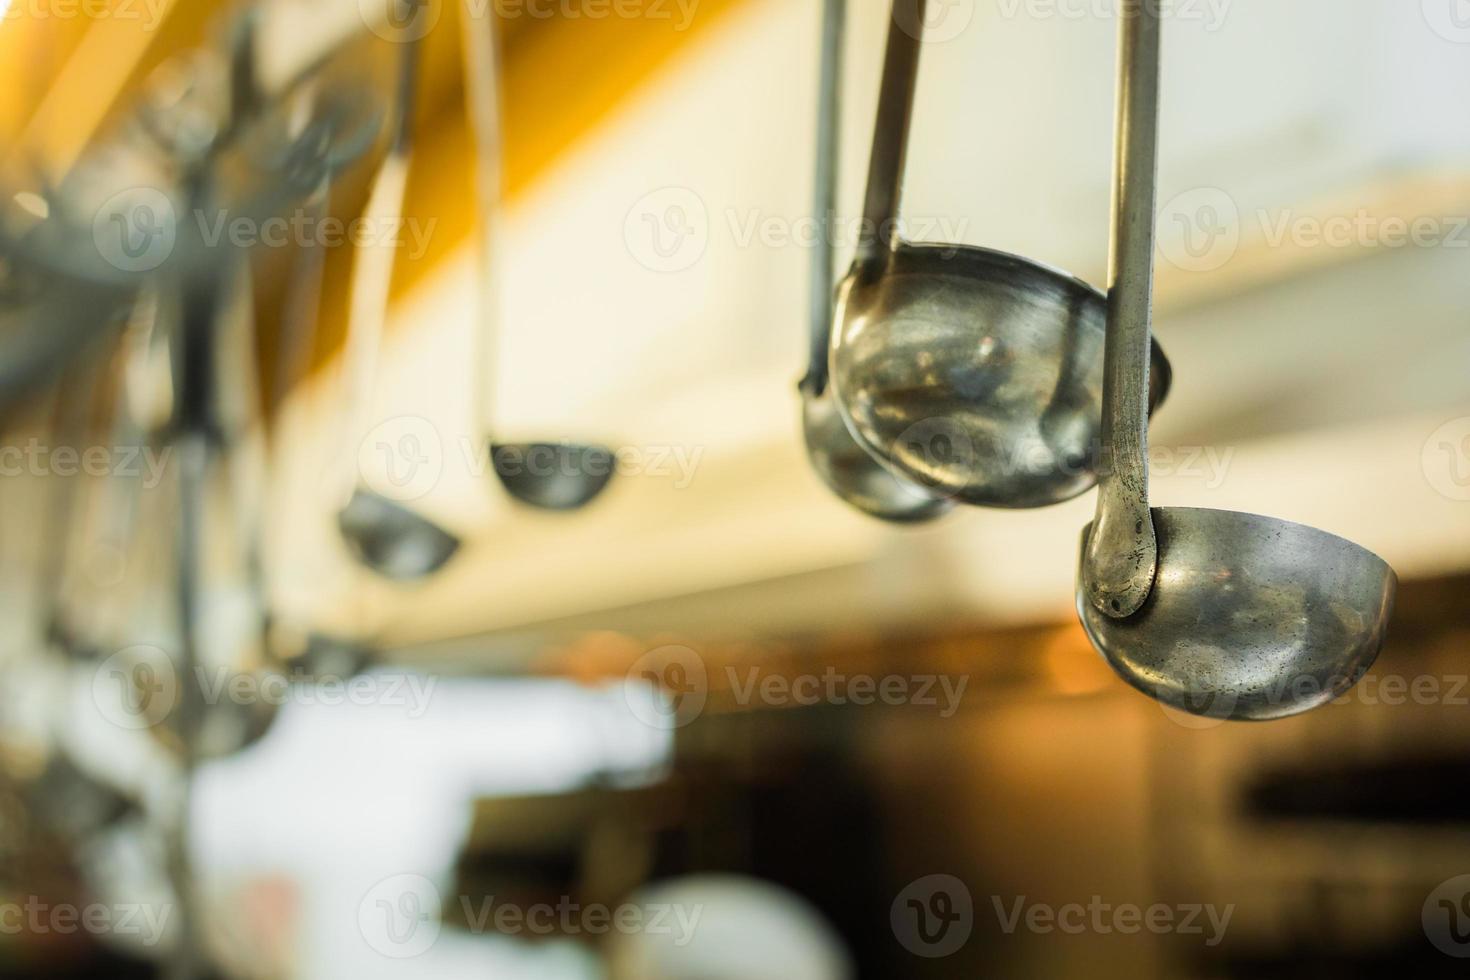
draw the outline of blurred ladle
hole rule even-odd
[[[402,581],[426,578],[441,569],[460,548],[460,540],[425,517],[371,489],[355,484],[349,499],[336,515],[339,531],[350,552],[360,562],[385,578]],[[357,252],[351,290],[349,334],[344,358],[354,390],[349,397],[352,425],[349,431],[365,437],[371,411],[378,356],[390,301],[390,291],[396,248],[390,236],[390,241],[368,241]],[[401,48],[397,97],[398,112],[392,146],[374,181],[364,218],[368,228],[381,230],[402,215],[412,144],[419,41],[405,41]]]
[[[934,519],[952,509],[952,500],[934,495],[894,474],[856,440],[830,392],[828,362],[833,317],[834,267],[833,221],[836,193],[841,70],[847,0],[824,0],[816,155],[815,210],[820,235],[812,256],[810,308],[810,358],[808,370],[799,387],[802,398],[804,435],[810,464],[829,489],[852,506],[872,516],[895,523],[918,523]]]
[[[610,482],[615,466],[614,451],[602,445],[559,442],[508,443],[496,440],[489,407],[494,395],[497,292],[495,251],[502,186],[500,163],[502,144],[499,98],[499,61],[496,16],[479,16],[474,0],[464,0],[462,28],[468,110],[475,144],[479,235],[478,247],[479,329],[481,383],[477,387],[479,421],[487,434],[489,457],[498,478],[511,497],[539,509],[561,511],[581,509],[602,493]]]
[[[1161,28],[1158,15],[1132,12],[1121,23],[1118,135],[1103,437],[1114,462],[1103,474],[1095,521],[1085,529],[1076,602],[1089,639],[1128,683],[1170,705],[1191,713],[1231,719],[1264,720],[1292,715],[1329,701],[1356,682],[1374,661],[1383,643],[1396,589],[1396,575],[1382,559],[1349,541],[1303,525],[1256,515],[1208,509],[1149,508],[1145,386],[1150,349]]]
[[[855,264],[841,287],[831,360],[835,393],[860,443],[903,476],[934,494],[985,507],[1028,508],[1054,504],[1081,494],[1097,482],[1095,451],[1101,414],[1102,357],[1107,302],[1103,294],[1079,279],[1026,258],[975,246],[906,243],[898,237],[899,201],[917,77],[921,33],[910,26],[925,24],[925,0],[894,0],[861,230]],[[1155,406],[1165,398],[1170,380],[1166,359],[1156,350],[1150,394]]]
[[[50,757],[42,771],[28,790],[46,821],[48,829],[72,847],[81,848],[101,833],[142,811],[139,801],[115,787],[101,780],[76,763],[68,750],[59,747]]]

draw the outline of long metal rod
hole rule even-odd
[[[191,846],[194,779],[199,763],[205,711],[202,688],[197,684],[196,670],[202,663],[199,628],[203,541],[204,504],[211,437],[203,430],[189,430],[174,445],[179,458],[179,500],[177,558],[177,603],[180,635],[179,694],[175,714],[182,754],[182,774],[173,822],[167,835],[170,876],[176,890],[179,943],[166,971],[170,980],[195,980],[204,974],[205,960],[202,948]]]
[[[1125,4],[1121,18],[1116,152],[1113,198],[1114,222],[1110,254],[1108,309],[1101,432],[1103,457],[1097,510],[1084,567],[1088,597],[1099,611],[1116,619],[1134,614],[1151,593],[1157,562],[1157,543],[1149,505],[1147,439],[1155,222],[1161,31],[1160,14],[1155,4]]]
[[[477,321],[474,333],[475,355],[473,392],[474,418],[482,438],[494,437],[494,402],[498,372],[498,311],[500,299],[497,276],[498,221],[503,193],[503,129],[499,87],[500,57],[495,5],[483,6],[474,0],[466,0],[462,6],[462,36],[466,103],[475,151],[475,175],[478,227],[477,250]]]
[[[810,359],[804,386],[816,396],[825,390],[828,373],[828,354],[834,309],[835,244],[834,233],[840,139],[841,85],[847,0],[824,0],[817,124],[814,212],[818,229],[818,239],[811,256],[810,291]]]
[[[374,180],[363,216],[364,224],[374,232],[355,255],[349,296],[348,333],[343,358],[348,383],[346,439],[348,458],[342,496],[345,501],[357,488],[356,448],[369,429],[381,347],[388,314],[397,247],[390,237],[379,233],[402,217],[411,157],[419,41],[406,41],[401,52],[396,97],[397,113],[392,145]]]
[[[856,260],[863,268],[871,270],[885,263],[897,242],[897,225],[912,113],[917,84],[921,38],[918,30],[905,27],[899,15],[901,8],[911,8],[915,16],[909,23],[920,25],[925,23],[926,0],[894,0],[888,35],[865,199],[864,218],[860,234]]]

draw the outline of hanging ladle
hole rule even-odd
[[[975,505],[1026,509],[1054,504],[1081,494],[1095,484],[1102,383],[1102,353],[1107,303],[1102,293],[1078,278],[1017,255],[967,245],[906,243],[898,237],[899,200],[917,77],[920,36],[909,25],[925,23],[925,0],[894,0],[862,223],[854,266],[839,290],[837,326],[831,357],[835,393],[860,442],[903,476],[938,495]],[[1161,352],[1155,351],[1150,389],[1153,406],[1166,396],[1171,373]]]
[[[1330,700],[1351,686],[1371,665],[1382,646],[1396,588],[1396,575],[1382,559],[1355,544],[1313,528],[1268,517],[1209,509],[1149,508],[1145,385],[1150,349],[1161,26],[1157,14],[1132,11],[1121,24],[1118,131],[1103,434],[1112,461],[1102,476],[1096,518],[1085,530],[1076,604],[1087,635],[1118,673],[1133,686],[1178,709],[1214,717],[1261,720],[1294,715]]]
[[[499,205],[502,193],[500,162],[502,143],[499,98],[499,65],[496,15],[482,16],[473,0],[465,0],[462,26],[467,104],[475,145],[479,235],[478,249],[479,323],[476,335],[481,346],[480,373],[485,382],[477,386],[479,422],[490,435],[487,440],[490,460],[500,482],[512,497],[538,509],[562,511],[582,508],[602,493],[611,480],[615,467],[614,451],[602,445],[560,442],[507,443],[495,439],[488,409],[493,397],[495,325],[497,303],[495,248]]]
[[[366,487],[357,484],[337,516],[338,529],[349,550],[359,562],[386,578],[403,581],[425,578],[441,569],[459,549],[460,539],[413,510]],[[367,242],[356,255],[350,298],[349,335],[344,358],[357,389],[351,398],[353,420],[366,420],[370,413],[373,384],[387,311],[396,247],[392,242]],[[392,146],[374,181],[365,213],[369,228],[382,230],[402,214],[410,159],[419,41],[405,41],[401,47],[397,96],[398,112]]]
[[[799,387],[803,402],[803,425],[808,456],[815,472],[836,495],[870,516],[897,523],[918,523],[934,519],[951,509],[953,501],[932,494],[894,474],[856,440],[829,389],[828,357],[833,321],[834,261],[833,220],[835,211],[838,147],[839,90],[846,15],[846,0],[824,0],[816,156],[815,213],[820,234],[812,257],[810,308],[810,363]]]

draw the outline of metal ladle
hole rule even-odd
[[[836,495],[870,516],[897,523],[920,523],[937,518],[952,508],[953,502],[896,476],[856,440],[829,389],[828,353],[831,343],[833,317],[834,271],[833,217],[835,213],[838,146],[839,91],[847,0],[824,0],[816,156],[815,211],[820,233],[812,258],[810,309],[810,359],[808,371],[799,386],[803,404],[803,425],[808,457],[816,473]]]
[[[860,238],[853,268],[842,285],[831,361],[836,395],[859,441],[903,476],[938,495],[977,505],[1016,508],[1047,506],[1077,496],[1095,484],[1107,299],[1092,286],[1063,272],[1016,255],[966,245],[905,243],[898,236],[899,200],[917,77],[920,36],[911,26],[925,23],[925,0],[894,0]],[[1155,406],[1166,396],[1171,374],[1161,351],[1155,351],[1150,391]]]
[[[396,580],[413,580],[427,577],[441,569],[460,548],[460,539],[406,506],[358,484],[337,515],[338,530],[353,557],[382,576]],[[351,290],[349,336],[344,358],[357,389],[351,399],[353,421],[368,419],[378,356],[390,298],[390,288],[396,248],[392,243],[371,242],[363,246],[356,257]],[[402,213],[410,159],[419,41],[405,41],[402,46],[397,94],[398,114],[392,146],[374,181],[365,213],[373,228],[382,228]]]
[[[479,359],[483,382],[477,389],[479,422],[488,434],[488,452],[498,479],[513,498],[539,509],[561,511],[580,509],[604,492],[614,472],[614,451],[602,445],[559,442],[504,443],[494,438],[488,402],[493,398],[495,312],[497,303],[495,251],[498,215],[502,191],[500,164],[502,138],[499,99],[499,60],[495,12],[480,17],[472,0],[465,0],[462,25],[467,104],[476,150],[476,190],[479,208],[478,276],[480,325],[476,335],[482,348]]]
[[[1156,13],[1126,13],[1121,26],[1118,131],[1103,434],[1114,464],[1103,473],[1095,522],[1085,529],[1076,605],[1088,637],[1120,675],[1134,687],[1184,711],[1216,717],[1259,720],[1290,716],[1329,701],[1356,682],[1374,661],[1382,645],[1396,590],[1396,575],[1382,559],[1349,541],[1300,524],[1249,514],[1193,508],[1149,508],[1144,382],[1148,372],[1153,264],[1161,25]]]

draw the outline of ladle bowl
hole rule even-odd
[[[87,772],[65,754],[57,754],[50,759],[30,790],[45,816],[48,827],[73,844],[86,842],[96,834],[116,825],[139,810],[138,802]]]
[[[986,507],[1027,508],[1051,505],[1078,496],[1096,484],[1102,397],[1106,297],[1094,287],[1059,270],[1004,252],[966,246],[900,243],[877,274],[858,268],[841,287],[832,362],[834,388],[860,442],[904,477],[936,495]],[[1164,401],[1172,376],[1166,359],[1155,344],[1150,389],[1151,408]]]
[[[409,581],[427,577],[442,568],[459,549],[460,540],[424,517],[399,503],[367,490],[358,489],[337,516],[338,526],[344,542],[357,560],[385,578],[397,581]]]
[[[914,524],[936,519],[952,509],[954,501],[934,494],[895,475],[858,442],[852,434],[830,390],[816,396],[803,388],[803,424],[808,457],[815,471],[828,488],[850,505],[871,516],[888,522]]]
[[[186,737],[172,716],[167,723],[149,727],[148,733],[176,758],[184,758],[186,753],[197,760],[220,760],[239,753],[261,741],[271,730],[280,713],[280,706],[263,698],[255,698],[246,703],[227,699],[205,706],[197,725]]]
[[[616,462],[613,451],[602,445],[548,443],[492,443],[490,447],[491,460],[497,476],[508,493],[521,502],[539,509],[557,511],[576,510],[586,505],[602,493],[613,476]]]
[[[1158,547],[1157,573],[1146,603],[1133,616],[1115,620],[1095,608],[1079,584],[1076,607],[1088,636],[1118,674],[1137,689],[1183,711],[1221,719],[1265,720],[1291,716],[1332,700],[1354,685],[1373,663],[1383,643],[1396,589],[1396,575],[1380,557],[1351,542],[1314,528],[1265,516],[1209,509],[1155,508],[1152,512]],[[1084,562],[1089,531],[1090,524],[1083,532]]]

